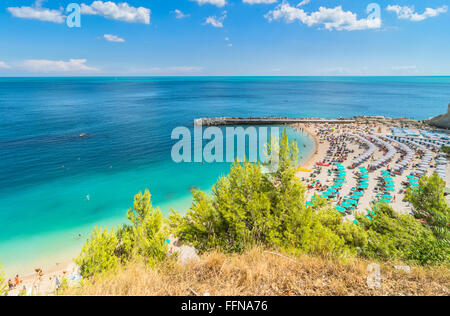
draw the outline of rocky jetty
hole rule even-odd
[[[430,119],[426,121],[428,124],[436,127],[446,129],[450,129],[450,103],[448,106],[448,112],[445,114],[440,115],[436,117]]]

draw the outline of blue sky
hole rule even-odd
[[[84,1],[62,0],[1,0],[0,8],[0,76],[82,76],[122,75],[129,76],[190,75],[450,75],[450,0],[379,0],[340,0],[163,0]],[[69,3],[78,3],[81,8],[81,28],[69,28],[66,24],[66,8]],[[367,13],[367,5],[376,2],[375,11]],[[378,6],[380,15],[376,14]]]

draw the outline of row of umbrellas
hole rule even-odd
[[[387,148],[389,150],[387,151],[386,155],[375,161],[370,164],[370,167],[375,168],[377,168],[376,169],[380,167],[384,164],[392,159],[396,153],[396,149],[389,143],[385,141],[374,135],[371,135],[367,134],[366,136],[371,138],[372,139],[378,144]]]
[[[360,156],[354,159],[353,162],[354,165],[358,165],[364,162],[371,157],[374,153],[376,149],[376,146],[371,142],[365,138],[355,134],[350,133],[347,135],[355,137],[361,142],[368,146],[368,149]]]
[[[339,205],[336,206],[336,209],[341,212],[345,212],[348,209],[355,207],[357,207],[360,199],[361,199],[364,194],[364,192],[360,191],[354,191],[346,198],[344,202],[343,202]],[[364,190],[368,188],[368,183],[369,177],[367,169],[364,167],[359,167],[360,171],[359,185],[358,188]]]
[[[424,146],[412,141],[409,141],[410,144],[414,146],[420,151],[424,152],[424,156],[420,164],[418,165],[416,174],[417,173],[420,177],[422,176],[426,173],[430,166],[433,156],[432,152],[429,150]]]
[[[419,182],[418,184],[419,178],[413,175],[409,175],[407,176],[408,182],[413,189],[417,189],[419,186]]]
[[[407,154],[406,155],[402,161],[393,165],[391,168],[394,172],[398,171],[404,168],[409,165],[412,161],[414,156],[414,153],[409,146],[406,145],[393,139],[390,139],[390,141],[396,143],[401,151],[405,152]]]

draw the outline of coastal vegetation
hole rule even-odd
[[[336,257],[356,254],[358,247],[366,247],[367,237],[363,230],[352,223],[344,222],[342,216],[337,212],[323,198],[312,207],[307,208],[305,202],[305,188],[295,175],[295,169],[297,162],[297,145],[289,141],[285,132],[280,139],[279,168],[274,174],[263,173],[259,165],[246,162],[233,164],[228,175],[220,177],[213,189],[212,196],[198,190],[193,192],[193,203],[191,209],[183,216],[175,212],[170,215],[169,221],[173,234],[182,242],[191,244],[200,251],[219,249],[226,252],[241,252],[257,245],[261,245],[293,252],[317,254]]]
[[[127,217],[130,223],[119,227],[116,231],[100,228],[96,228],[86,242],[75,262],[80,268],[81,274],[85,277],[90,277],[102,272],[110,270],[115,271],[119,265],[124,265],[134,259],[138,258],[150,266],[166,258],[167,248],[166,240],[168,236],[168,232],[165,226],[163,226],[164,221],[163,216],[159,208],[153,208],[150,193],[147,189],[144,194],[140,193],[135,196],[133,207],[128,210]]]
[[[383,202],[373,207],[374,215],[368,216],[357,214],[357,224],[347,221],[324,199],[317,196],[318,202],[307,208],[305,201],[305,186],[295,175],[298,149],[295,143],[288,140],[287,133],[282,134],[279,150],[279,169],[273,173],[264,172],[259,164],[236,161],[231,167],[229,174],[220,177],[209,195],[201,190],[193,190],[193,204],[185,216],[173,210],[166,220],[158,208],[153,208],[149,191],[136,195],[133,206],[126,215],[130,223],[115,230],[96,229],[86,243],[76,261],[80,267],[82,275],[89,278],[106,271],[117,271],[137,260],[148,267],[156,267],[173,259],[167,256],[167,238],[175,238],[183,244],[192,245],[201,254],[216,252],[227,254],[244,253],[257,247],[295,256],[311,255],[343,262],[356,257],[379,261],[392,261],[406,262],[413,265],[448,265],[449,246],[448,239],[449,207],[444,196],[444,183],[436,176],[422,178],[418,190],[407,192],[407,198],[413,206],[413,216],[400,214]]]

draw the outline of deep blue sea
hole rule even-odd
[[[183,213],[190,205],[190,191],[193,186],[209,191],[219,175],[228,171],[229,164],[173,163],[170,156],[173,143],[170,136],[173,129],[179,126],[192,127],[194,119],[200,117],[235,116],[344,117],[358,115],[379,115],[423,119],[445,112],[450,101],[450,77],[236,77],[122,78],[0,78],[0,259],[7,274],[28,272],[37,267],[53,267],[70,259],[78,251],[91,230],[97,225],[111,226],[125,221],[125,212],[132,204],[134,194],[147,188],[152,192],[154,206],[160,206],[166,215],[171,207]],[[314,150],[312,139],[306,135],[289,130],[289,135],[299,141],[302,159],[307,159]],[[89,136],[80,139],[82,132]],[[77,239],[78,234],[83,234],[83,239]]]

